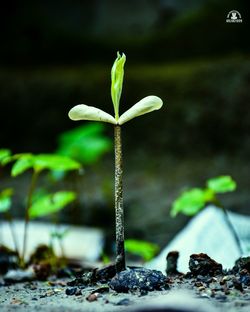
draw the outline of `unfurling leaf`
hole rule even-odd
[[[32,218],[40,217],[52,214],[53,213],[57,212],[76,199],[76,194],[73,192],[65,191],[61,191],[53,194],[49,194],[42,197],[36,200],[32,205],[29,210],[29,217]]]
[[[162,100],[159,97],[155,96],[147,96],[134,105],[124,113],[121,115],[118,121],[118,124],[121,125],[134,118],[139,116],[161,108],[163,104]]]
[[[231,192],[235,190],[237,186],[236,182],[233,180],[231,176],[219,176],[208,180],[207,183],[207,187],[217,193],[222,193]]]
[[[114,108],[115,116],[115,118],[116,122],[119,118],[119,107],[122,90],[124,74],[124,65],[126,60],[126,56],[123,52],[122,57],[117,51],[117,57],[112,67],[111,72],[111,96]]]
[[[81,120],[98,121],[107,122],[112,124],[116,124],[117,123],[114,117],[98,108],[91,106],[90,106],[83,104],[79,104],[72,108],[69,112],[69,118],[75,121]]]

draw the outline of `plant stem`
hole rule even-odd
[[[237,233],[234,228],[233,224],[231,222],[229,217],[228,212],[223,206],[222,209],[224,213],[225,220],[233,236],[235,241],[241,257],[243,255],[243,251],[241,245],[239,237]]]
[[[13,224],[13,222],[11,214],[7,211],[5,214],[6,220],[8,221],[10,228],[12,238],[14,245],[15,250],[18,256],[18,258],[20,257],[19,252],[17,240]]]
[[[27,238],[28,224],[30,220],[29,214],[29,210],[32,204],[32,198],[33,194],[36,184],[39,173],[39,171],[35,170],[34,169],[32,176],[30,187],[28,193],[27,203],[25,213],[25,219],[24,232],[23,243],[23,247],[21,259],[21,264],[23,267],[25,262],[25,258],[27,243]]]
[[[121,132],[121,128],[119,125],[115,125],[114,130],[115,154],[115,209],[116,231],[116,259],[115,263],[116,267],[116,272],[120,272],[126,269],[125,259],[124,242],[124,220],[123,197],[123,190],[122,177],[123,173],[122,164],[122,149]]]

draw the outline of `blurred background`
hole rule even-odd
[[[10,148],[13,153],[29,152],[36,153],[53,153],[60,147],[60,135],[84,123],[70,121],[67,115],[70,108],[80,103],[96,106],[112,114],[113,108],[110,95],[110,70],[118,51],[126,53],[125,77],[120,109],[121,113],[143,97],[152,94],[162,98],[165,104],[161,110],[130,121],[123,128],[124,168],[124,189],[126,232],[128,238],[144,239],[164,246],[184,225],[189,218],[181,216],[173,219],[168,215],[172,201],[186,188],[203,185],[207,179],[218,175],[229,174],[237,181],[238,187],[236,192],[222,196],[221,200],[229,210],[249,214],[250,130],[250,72],[249,14],[246,1],[189,0],[185,1],[163,0],[133,0],[126,1],[104,0],[82,1],[56,0],[52,1],[10,0],[1,9],[0,90],[0,148]],[[112,146],[113,128],[107,124],[100,134],[105,141],[103,154],[84,163],[84,173],[77,178],[78,202],[63,211],[60,217],[62,222],[99,227],[104,229],[108,236],[114,238],[113,179],[114,159]],[[15,216],[24,217],[24,197],[30,173],[10,180],[8,166],[1,169],[1,189],[11,185],[15,190],[13,208]],[[240,12],[243,23],[226,23],[227,14],[234,9]],[[73,189],[73,184],[70,177],[65,182]]]

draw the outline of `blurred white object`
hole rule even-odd
[[[96,261],[100,255],[103,249],[104,240],[104,236],[102,231],[98,229],[85,227],[67,225],[63,224],[59,226],[55,226],[54,224],[41,222],[37,222],[31,221],[28,227],[27,251],[26,256],[27,257],[32,253],[39,244],[50,244],[51,240],[51,233],[59,228],[60,232],[67,230],[67,233],[62,240],[64,252],[66,257],[80,259],[88,261]],[[0,243],[14,249],[13,241],[10,230],[9,223],[3,221],[0,225]],[[19,251],[22,249],[24,228],[24,224],[23,221],[14,221],[13,223],[14,229],[17,239]],[[53,244],[56,254],[61,255],[61,249],[57,239],[53,239]]]
[[[188,271],[188,264],[190,255],[194,253],[205,253],[215,260],[223,265],[223,268],[232,268],[235,262],[240,256],[240,254],[233,236],[224,218],[224,214],[222,210],[214,206],[209,206],[201,211],[197,216],[193,217],[190,221],[163,250],[159,255],[147,264],[147,268],[158,269],[165,273],[166,267],[166,257],[169,251],[179,251],[180,255],[178,262],[178,270],[184,273]],[[250,216],[241,215],[236,213],[228,212],[230,220],[241,241],[241,246],[243,250],[244,256],[250,255]]]

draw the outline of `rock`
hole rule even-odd
[[[122,299],[115,304],[118,306],[122,306],[123,305],[127,306],[132,303],[131,302],[128,298],[123,298],[125,299]]]
[[[177,263],[179,256],[179,252],[177,251],[173,251],[169,252],[166,258],[167,262],[166,273],[168,275],[172,275],[179,274],[179,272],[177,270]]]
[[[237,273],[238,272],[239,272],[244,269],[248,271],[249,274],[250,272],[250,257],[242,257],[237,260],[236,260],[235,264],[233,268],[233,271]]]
[[[128,269],[117,274],[113,277],[109,285],[114,290],[118,292],[125,292],[139,290],[139,291],[144,290],[149,291],[166,289],[170,288],[166,281],[166,277],[159,271],[142,268],[128,268]]]
[[[0,245],[0,274],[5,274],[9,271],[8,270],[16,269],[18,266],[18,254],[10,249],[2,245]]]
[[[192,254],[190,257],[189,264],[189,268],[192,274],[196,276],[199,275],[205,276],[208,275],[212,276],[217,275],[222,273],[222,265],[218,263],[214,260],[210,258],[207,254],[199,253],[201,254]]]
[[[116,273],[116,269],[114,264],[113,264],[106,266],[102,268],[96,270],[95,273],[95,278],[98,282],[102,283],[106,283],[110,281],[115,275]]]
[[[29,281],[34,280],[35,276],[34,271],[29,269],[27,270],[12,270],[8,271],[4,278],[5,283],[16,283]]]
[[[71,288],[67,288],[65,292],[66,294],[66,295],[70,296],[75,295],[78,289],[77,287],[73,287]]]

